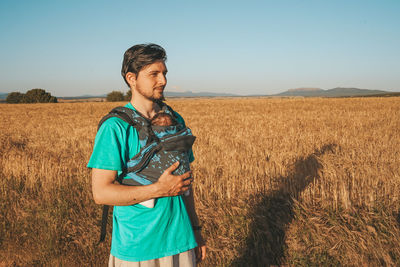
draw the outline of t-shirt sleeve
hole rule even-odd
[[[122,171],[125,165],[127,150],[126,143],[126,126],[122,121],[117,118],[110,118],[103,123],[96,135],[94,145],[93,152],[89,161],[87,167],[101,169]]]
[[[176,116],[178,122],[184,124],[182,125],[186,126],[185,122],[181,115],[178,113],[174,111],[174,115]],[[195,159],[194,156],[192,148],[191,148],[189,152],[189,161],[191,164],[194,160]]]

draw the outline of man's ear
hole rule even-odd
[[[136,74],[135,74],[131,72],[127,72],[125,77],[127,82],[128,82],[131,88],[134,86],[135,86],[136,82]]]

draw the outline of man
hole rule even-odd
[[[96,136],[93,152],[88,165],[92,170],[92,186],[93,196],[96,203],[115,206],[113,212],[113,225],[112,240],[109,266],[195,266],[196,262],[203,260],[206,254],[206,247],[200,231],[201,229],[195,210],[193,194],[191,188],[189,196],[181,195],[189,189],[193,179],[190,172],[180,175],[171,174],[179,166],[178,162],[169,167],[154,184],[142,186],[129,186],[113,183],[122,171],[128,160],[138,153],[141,147],[136,129],[121,119],[113,117],[105,121],[100,128]],[[131,101],[125,106],[139,112],[146,118],[150,119],[157,114],[161,107],[156,102],[164,100],[163,92],[166,85],[166,54],[163,48],[155,44],[140,44],[129,48],[125,53],[121,73],[127,85],[131,88],[132,96]],[[157,204],[151,209],[137,203],[156,198]],[[184,124],[182,117],[176,113],[176,117]],[[190,161],[195,160],[191,151]]]

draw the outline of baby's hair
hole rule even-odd
[[[169,126],[176,125],[177,123],[177,122],[170,114],[163,112],[159,112],[151,119],[151,123],[152,125],[163,126]]]

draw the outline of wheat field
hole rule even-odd
[[[208,247],[208,257],[200,266],[260,266],[279,265],[302,266],[396,266],[400,266],[400,97],[387,98],[254,98],[170,99],[166,102],[180,113],[197,138],[194,147],[195,160],[193,166],[196,205]],[[97,124],[101,117],[114,107],[125,103],[89,103],[77,103],[0,105],[0,266],[105,266],[109,257],[110,228],[105,242],[98,245],[101,206],[95,204],[91,197],[90,171],[86,166],[92,150]]]

